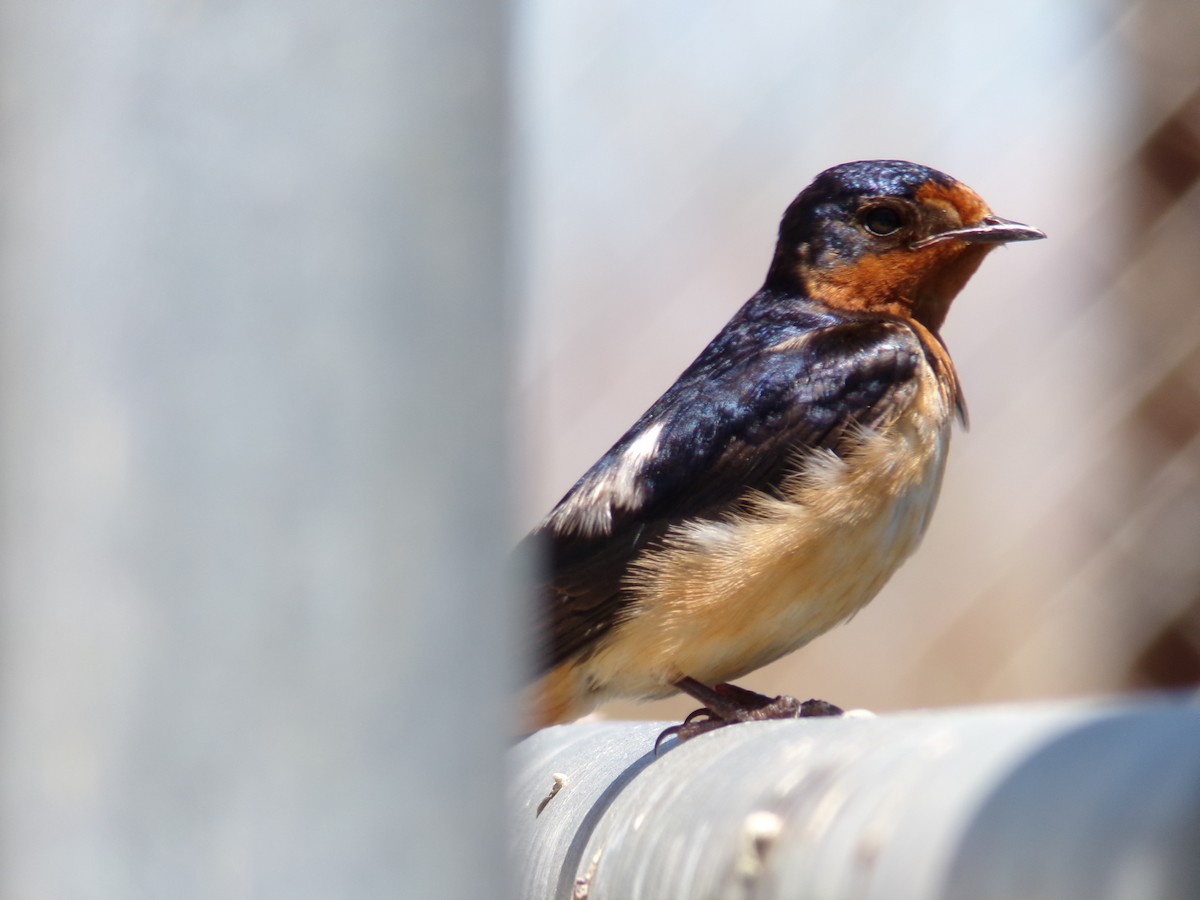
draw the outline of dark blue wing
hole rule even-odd
[[[845,450],[855,426],[886,427],[915,397],[924,351],[916,334],[900,322],[876,319],[846,320],[806,327],[770,329],[736,318],[686,372],[575,485],[528,540],[546,563],[548,576],[541,588],[540,662],[547,669],[587,649],[616,622],[629,599],[622,583],[632,561],[676,524],[696,518],[718,518],[737,508],[751,491],[774,492],[802,463],[808,449]]]

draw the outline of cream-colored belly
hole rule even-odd
[[[595,696],[670,694],[673,682],[686,675],[708,684],[733,680],[795,649],[849,618],[870,601],[919,543],[935,506],[948,448],[951,414],[931,375],[911,406],[888,430],[866,434],[860,448],[842,459],[829,454],[811,460],[804,477],[787,486],[781,498],[757,496],[747,511],[730,521],[699,523],[677,530],[663,549],[647,556],[634,571],[630,582],[640,599],[629,617],[586,664],[586,681]]]

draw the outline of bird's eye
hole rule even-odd
[[[906,225],[906,218],[902,211],[890,205],[876,205],[868,208],[861,213],[860,220],[864,228],[871,233],[878,236],[887,236],[894,235]]]

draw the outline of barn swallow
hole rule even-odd
[[[525,547],[545,563],[537,601],[539,677],[531,693],[534,727],[568,721],[615,697],[658,699],[682,690],[705,705],[671,732],[683,739],[735,721],[841,712],[826,703],[765,696],[734,686],[732,681],[804,645],[860,610],[917,548],[938,498],[954,418],[967,422],[956,369],[938,333],[951,303],[991,249],[1005,243],[1045,238],[1041,230],[996,216],[974,190],[938,171],[905,161],[877,160],[845,163],[821,173],[786,209],[765,283],[663,395],[575,484],[527,539]]]

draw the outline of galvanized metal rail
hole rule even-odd
[[[514,866],[519,897],[585,900],[682,900],[686,898],[972,898],[1088,898],[1200,898],[1200,707],[1180,697],[1117,705],[1037,705],[824,720],[760,723],[727,728],[653,755],[654,738],[668,723],[601,722],[550,728],[524,739],[511,753]]]

